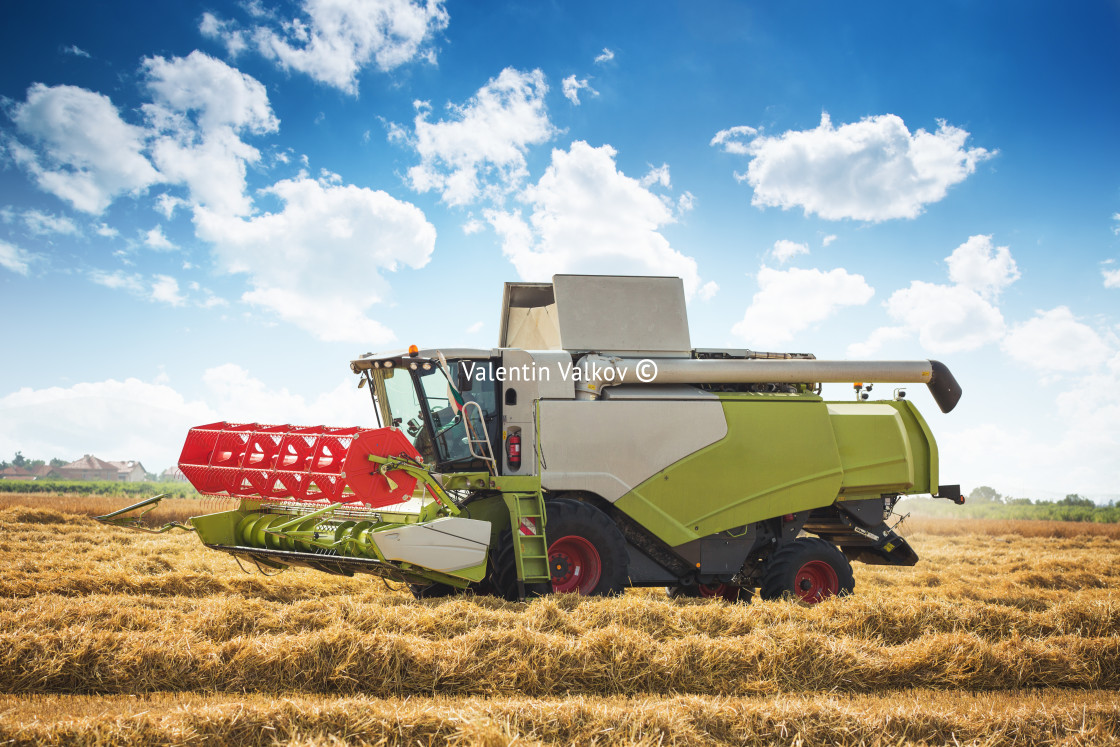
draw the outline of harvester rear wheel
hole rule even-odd
[[[684,598],[721,598],[731,603],[741,602],[749,604],[753,596],[753,590],[741,587],[731,583],[720,583],[716,584],[703,584],[687,585],[679,584],[666,587],[667,594],[671,599]]]
[[[820,538],[804,537],[795,540],[780,548],[769,558],[764,569],[760,592],[762,599],[778,599],[789,596],[805,604],[814,604],[830,596],[843,596],[851,593],[854,588],[854,579],[850,562],[837,547]]]

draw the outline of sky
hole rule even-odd
[[[218,421],[374,426],[368,394],[358,389],[347,362],[365,352],[407,347],[491,347],[497,344],[502,283],[569,273],[677,275],[685,282],[693,346],[805,352],[827,359],[938,359],[952,370],[965,392],[956,411],[942,415],[921,385],[907,388],[939,439],[942,482],[990,486],[1015,497],[1120,496],[1120,4],[1113,2],[774,3],[766,2],[463,2],[459,0],[332,0],[97,3],[47,0],[4,4],[0,29],[0,301],[5,326],[0,379],[0,456],[139,459],[153,473],[174,465],[189,426]],[[851,400],[851,386],[834,385],[825,396]]]

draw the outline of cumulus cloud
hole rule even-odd
[[[920,129],[912,134],[900,117],[881,114],[835,128],[826,113],[817,129],[786,132],[777,136],[757,136],[747,144],[740,138],[750,134],[746,129],[732,137],[733,129],[718,133],[711,143],[731,152],[746,152],[752,159],[743,178],[754,190],[752,204],[759,207],[802,208],[806,215],[815,214],[828,220],[853,219],[875,222],[896,218],[915,218],[927,205],[943,199],[949,188],[973,173],[979,163],[995,155],[995,151],[964,146],[970,134],[941,120],[935,133]]]
[[[658,185],[667,189],[671,187],[670,167],[664,163],[659,167],[653,167],[652,165],[647,173],[640,181],[641,187],[648,188],[654,185]]]
[[[952,285],[913,281],[909,287],[895,291],[885,303],[887,313],[896,324],[876,330],[865,341],[852,344],[848,349],[849,356],[864,357],[875,353],[881,345],[916,335],[924,348],[934,353],[947,353],[973,350],[1001,339],[1006,329],[1004,318],[996,304],[999,292],[1020,277],[1017,266],[1007,247],[994,247],[991,236],[975,235],[956,248],[946,260]]]
[[[383,71],[389,71],[420,58],[434,64],[435,52],[431,45],[434,36],[447,27],[449,17],[440,0],[304,0],[301,5],[302,14],[298,17],[242,30],[233,22],[221,19],[209,13],[205,14],[199,28],[205,36],[223,41],[232,55],[236,55],[250,45],[286,70],[298,70],[316,80],[354,95],[358,94],[358,73],[372,62]]]
[[[780,263],[784,264],[797,255],[810,253],[808,245],[803,243],[798,243],[788,240],[783,239],[775,242],[770,254]]]
[[[142,68],[153,102],[142,107],[156,136],[152,145],[153,159],[168,181],[186,184],[194,204],[237,215],[247,214],[253,205],[245,192],[246,164],[259,162],[260,152],[240,139],[242,134],[263,134],[278,131],[279,123],[271,109],[265,88],[259,81],[201,52],[195,51],[184,58],[165,59],[159,56],[144,60]],[[162,201],[160,206],[170,212],[174,205]]]
[[[145,295],[146,289],[143,276],[137,273],[126,273],[120,270],[110,272],[99,270],[89,272],[90,279],[95,283],[114,290],[125,290],[139,296]]]
[[[822,247],[828,247],[832,243],[838,238],[836,234],[831,234],[823,237],[822,240]]]
[[[150,248],[157,250],[172,250],[177,248],[164,234],[161,226],[158,225],[145,233],[144,244]]]
[[[553,137],[555,130],[549,119],[545,104],[545,95],[548,89],[543,73],[537,69],[526,74],[508,67],[481,88],[465,105],[449,105],[450,119],[433,123],[428,121],[430,110],[426,103],[418,102],[414,133],[410,143],[421,157],[421,163],[408,171],[412,188],[421,192],[436,190],[442,193],[443,200],[451,205],[465,205],[484,195],[496,199],[517,188],[527,176],[525,153],[529,146],[545,142]],[[396,139],[404,137],[398,127]]]
[[[753,347],[763,348],[789,342],[799,332],[825,320],[844,307],[866,304],[875,292],[862,276],[839,268],[826,272],[816,269],[800,269],[778,270],[763,266],[757,276],[759,290],[754,296],[742,320],[733,326],[732,332]]]
[[[24,388],[0,398],[0,453],[12,453],[18,449],[28,454],[74,459],[91,452],[104,459],[138,459],[148,470],[157,472],[176,463],[188,428],[220,420],[303,425],[322,424],[372,426],[376,423],[367,395],[356,391],[354,380],[345,380],[313,397],[298,396],[283,388],[272,388],[239,366],[227,364],[208,369],[202,376],[203,390],[197,399],[186,399],[161,375],[153,383],[134,378],[81,383],[68,387]]]
[[[9,271],[25,276],[29,274],[31,264],[36,260],[37,256],[19,247],[0,239],[0,266]]]
[[[201,208],[195,215],[197,236],[212,243],[219,266],[228,273],[245,273],[252,288],[241,300],[260,307],[324,340],[382,344],[394,338],[385,326],[365,315],[370,307],[387,296],[388,288],[380,273],[394,271],[403,266],[418,268],[429,262],[437,232],[418,208],[380,191],[301,178],[281,181],[265,191],[284,202],[282,211],[243,218]]]
[[[493,209],[485,211],[484,216],[502,239],[502,248],[523,280],[547,280],[556,273],[641,274],[681,276],[689,297],[698,291],[700,281],[695,260],[672,248],[658,229],[675,221],[671,205],[641,185],[639,181],[620,172],[615,164],[615,150],[607,145],[595,148],[582,141],[573,142],[568,151],[554,150],[550,166],[535,185],[528,186],[518,197],[531,211],[526,220],[520,210],[504,211]]]
[[[756,128],[741,125],[719,131],[710,142],[710,146],[720,148],[725,152],[738,155],[749,155],[750,140],[759,133]]]
[[[178,281],[174,278],[166,275],[155,275],[153,280],[150,297],[152,301],[163,303],[178,307],[185,305],[187,298],[180,293]]]
[[[1120,269],[1111,270],[1107,269],[1102,269],[1103,283],[1105,288],[1120,288]]]
[[[562,84],[562,90],[564,95],[576,106],[580,105],[579,92],[585,89],[591,96],[597,96],[598,92],[590,86],[588,79],[579,79],[573,74],[563,79]]]
[[[616,54],[609,48],[603,48],[602,53],[595,57],[594,62],[597,64],[604,64],[613,60]]]
[[[991,235],[976,235],[971,237],[954,251],[946,260],[949,268],[949,277],[955,284],[974,291],[987,299],[998,297],[999,292],[1019,278],[1020,274],[1008,246],[994,247]]]
[[[105,210],[116,196],[123,193],[137,194],[160,179],[160,175],[144,155],[145,133],[143,129],[124,122],[109,97],[74,86],[64,85],[50,87],[36,82],[28,89],[26,100],[13,106],[10,115],[19,131],[40,147],[40,153],[14,140],[7,145],[10,155],[35,181],[39,188],[71,204],[74,208],[87,213],[98,214]]]
[[[1060,306],[1048,311],[1038,311],[1034,317],[1013,327],[1002,342],[1002,349],[1014,359],[1042,372],[1061,373],[1079,373],[1102,366],[1112,354],[1110,347],[1094,329],[1077,319],[1068,307]]]
[[[81,231],[71,218],[61,216],[34,209],[22,211],[20,218],[30,233],[37,236],[56,234],[67,235],[80,235]]]
[[[715,281],[709,281],[700,288],[697,294],[700,299],[706,301],[711,299],[718,293],[719,287]]]

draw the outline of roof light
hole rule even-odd
[[[419,350],[418,346],[414,344],[409,346],[408,351],[409,356],[414,357],[418,356]]]

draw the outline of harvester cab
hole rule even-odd
[[[362,355],[350,367],[370,391],[380,428],[376,429],[278,426],[221,422],[190,429],[179,465],[199,493],[240,499],[238,509],[194,517],[190,524],[205,545],[271,569],[302,566],[339,574],[369,573],[408,583],[418,597],[470,592],[516,599],[549,591],[612,595],[632,586],[666,586],[672,596],[717,596],[731,601],[789,596],[808,604],[854,589],[851,561],[912,566],[918,557],[889,521],[900,495],[931,494],[959,501],[959,487],[938,485],[938,448],[926,422],[909,399],[870,400],[872,383],[925,383],[942,411],[951,411],[962,394],[947,367],[935,361],[822,361],[809,354],[692,347],[682,281],[678,278],[557,275],[551,283],[506,283],[497,348],[445,348]],[[856,401],[824,401],[820,384],[860,382]],[[124,526],[136,515],[128,509],[100,518]],[[153,499],[129,509],[149,509]]]

